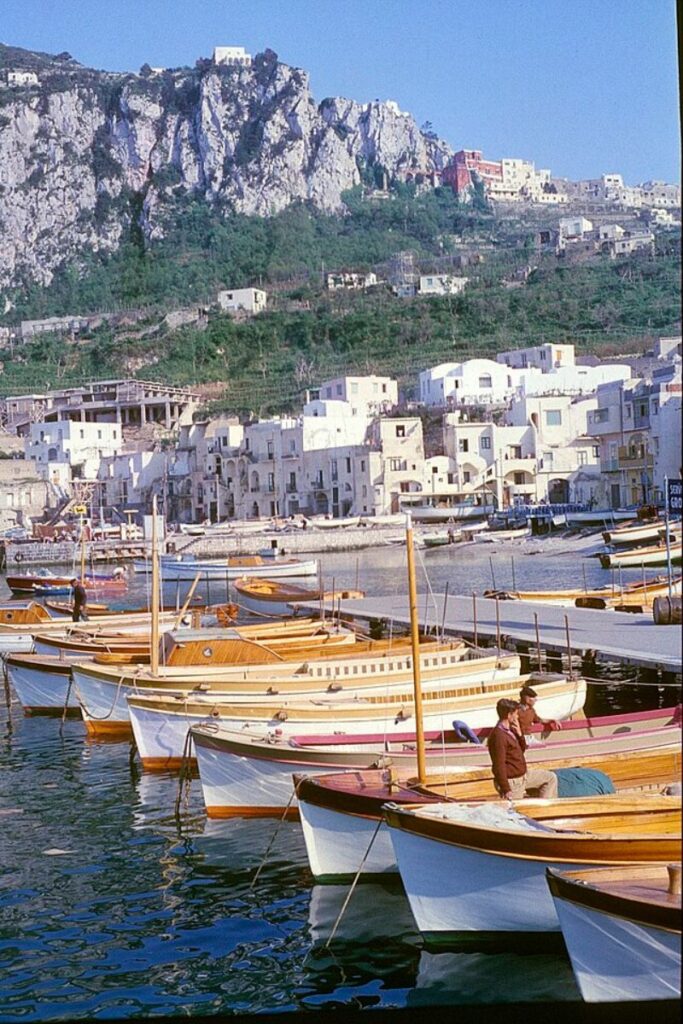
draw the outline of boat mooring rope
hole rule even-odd
[[[326,942],[324,948],[328,948],[334,937],[355,889],[367,858],[383,823],[383,818],[380,818],[367,848],[338,915],[336,919],[329,937]]]
[[[297,794],[297,790],[294,786],[288,802],[270,840],[261,862],[250,884],[248,891],[252,891],[267,861],[269,854],[280,831],[282,825],[286,819],[292,804]]]

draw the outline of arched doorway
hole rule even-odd
[[[556,479],[550,480],[548,487],[548,499],[551,504],[564,504],[569,502],[569,482],[565,479]]]

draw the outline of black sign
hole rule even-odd
[[[683,481],[679,479],[677,480],[667,480],[667,509],[670,514],[679,515],[683,514]]]

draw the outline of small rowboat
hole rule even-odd
[[[35,624],[50,620],[50,616],[47,610],[38,602],[33,601],[23,604],[13,604],[0,607],[0,624],[11,624],[16,625],[31,624]]]
[[[617,586],[609,585],[593,589],[576,589],[545,591],[484,591],[484,597],[533,602],[563,606],[572,606],[597,609],[611,608],[618,610],[641,611],[652,606],[655,598],[659,596],[668,596],[669,588],[668,580],[662,576],[658,576],[644,582],[639,581]],[[681,595],[682,577],[678,576],[672,582],[672,595]]]
[[[299,606],[321,601],[334,603],[338,599],[357,599],[366,596],[363,591],[349,589],[322,592],[320,588],[310,589],[284,582],[268,579],[261,579],[243,575],[236,581],[234,587],[240,605],[247,610],[258,615],[281,618],[296,614]]]
[[[455,758],[439,772],[436,763],[423,784],[407,773],[389,769],[294,777],[307,852],[312,873],[318,880],[354,875],[361,870],[365,874],[396,872],[397,868],[390,835],[382,819],[382,807],[387,801],[414,806],[442,801],[479,800],[498,801],[490,765],[481,760],[482,767],[468,769]],[[551,770],[580,768],[596,770],[607,774],[618,790],[667,785],[678,774],[681,757],[680,728],[670,728],[650,735],[614,735],[577,744],[546,745],[542,750],[530,748],[528,764]],[[374,834],[371,854],[364,856]],[[483,759],[489,756],[484,747]]]
[[[509,807],[503,800],[486,803],[442,803],[415,807],[386,804],[384,810],[402,880],[418,927],[427,942],[446,942],[464,932],[495,933],[560,931],[560,924],[544,877],[547,866],[562,870],[676,860],[680,855],[681,833],[681,797],[650,794],[628,795],[616,793],[600,797],[518,801]]]
[[[236,579],[248,573],[251,577],[279,578],[318,575],[318,561],[314,559],[305,561],[294,559],[276,559],[253,556],[236,556],[221,560],[197,560],[188,558],[164,557],[161,561],[161,576],[165,580],[193,581],[199,573],[201,583],[207,580],[223,581]],[[136,573],[151,573],[151,561],[134,561],[134,569]]]
[[[7,585],[13,593],[21,594],[25,593],[34,594],[37,587],[51,588],[49,592],[55,593],[55,588],[66,588],[67,593],[73,577],[78,577],[78,573],[73,573],[68,576],[57,576],[46,570],[37,573],[10,575],[6,577]],[[87,591],[110,592],[125,592],[127,588],[127,580],[122,570],[116,574],[104,575],[89,574],[84,577],[83,584]]]
[[[668,558],[666,545],[662,542],[655,546],[636,548],[631,550],[602,553],[599,556],[602,568],[636,568],[667,565]],[[683,541],[679,540],[670,544],[670,553],[671,563],[677,565],[681,563],[683,555]]]
[[[393,777],[409,778],[417,772],[415,732],[405,731],[389,738],[383,735],[305,735],[290,737],[229,731],[215,722],[194,727],[192,732],[208,816],[225,817],[246,813],[253,816],[281,814],[288,805],[295,807],[297,801],[292,799],[292,774],[299,773],[361,772],[379,764],[391,765]],[[653,711],[564,721],[562,730],[542,734],[540,725],[533,728],[533,740],[525,754],[527,761],[537,764],[545,760],[649,749],[680,742],[680,718],[671,708]],[[444,732],[428,732],[425,736],[425,755],[430,777],[446,768],[467,771],[490,763],[486,745],[459,741],[450,728]],[[384,788],[376,808],[378,818],[380,804],[391,798],[392,790]],[[480,741],[485,741],[490,728],[475,730]],[[372,825],[364,811],[367,828]],[[340,835],[342,830],[336,827],[333,834]],[[369,784],[364,794],[371,795]]]
[[[633,521],[635,514],[635,509],[605,509],[603,510],[598,510],[579,512],[566,512],[566,519],[567,526],[575,527],[594,526],[603,526],[608,527],[618,522],[623,523]]]
[[[656,543],[665,537],[666,524],[661,521],[648,522],[638,522],[603,531],[603,537],[606,544],[614,546],[629,546],[648,542]]]
[[[563,871],[549,867],[546,875],[577,984],[585,1002],[679,999],[681,994],[681,869],[679,864],[632,865],[576,871]]]

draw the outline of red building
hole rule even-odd
[[[483,159],[481,151],[469,150],[462,150],[455,153],[448,165],[444,169],[442,175],[442,183],[451,186],[456,195],[462,193],[472,186],[473,180],[472,175],[473,173],[484,182],[487,187],[492,184],[502,184],[503,178],[503,172],[502,161],[487,161]]]

